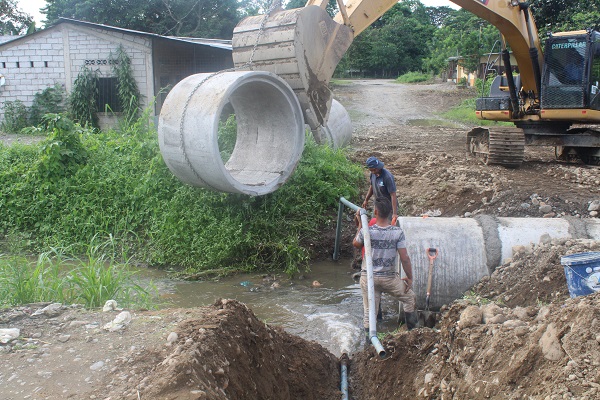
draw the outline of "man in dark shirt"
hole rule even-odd
[[[370,198],[374,195],[375,198],[381,197],[385,197],[390,200],[392,206],[391,225],[396,225],[398,204],[396,192],[396,187],[394,177],[388,170],[384,168],[384,163],[373,156],[367,159],[366,164],[371,173],[370,176],[370,187],[363,203],[361,207],[366,209]]]

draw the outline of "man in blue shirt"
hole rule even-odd
[[[370,198],[374,195],[375,198],[382,197],[389,199],[392,205],[391,225],[396,225],[398,204],[395,181],[393,175],[388,170],[384,168],[384,163],[371,155],[366,162],[366,166],[370,171],[370,187],[363,203],[361,207],[366,209]]]

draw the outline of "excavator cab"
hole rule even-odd
[[[550,35],[546,42],[544,55],[545,59],[542,77],[541,100],[541,109],[583,109],[590,108],[598,110],[600,105],[600,99],[596,99],[600,77],[600,34],[595,31],[578,31]]]

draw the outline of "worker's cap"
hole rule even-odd
[[[384,163],[375,157],[373,155],[366,160],[366,167],[370,169],[381,169],[384,167]]]

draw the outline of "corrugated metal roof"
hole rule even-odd
[[[112,31],[153,38],[165,40],[171,40],[190,43],[212,47],[231,51],[232,47],[231,40],[196,38],[185,38],[170,36],[164,36],[152,33],[145,32],[106,25],[61,17],[57,23],[49,27],[33,33],[29,35],[12,37],[4,42],[0,41],[0,46],[6,43],[34,35],[47,29],[49,29],[62,23],[68,23],[100,29],[104,29]]]

